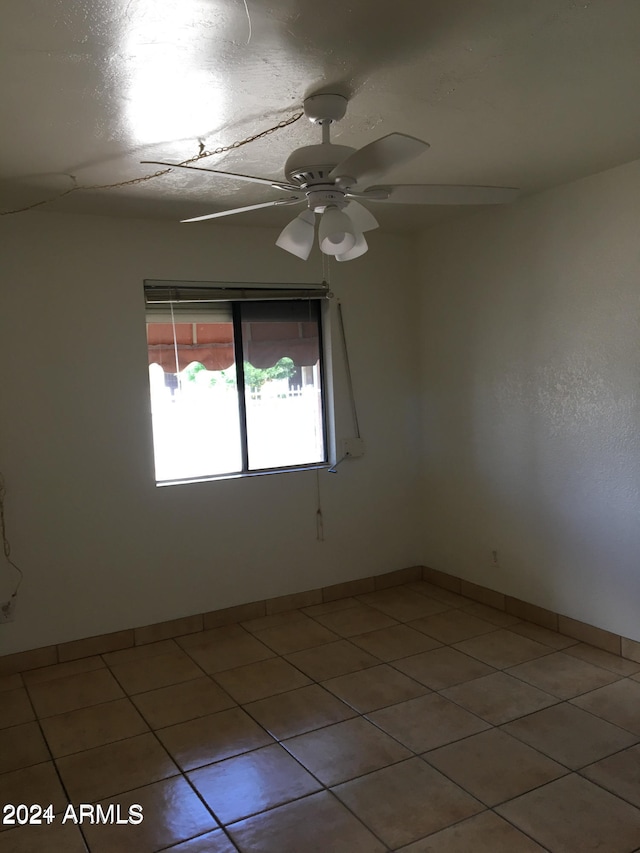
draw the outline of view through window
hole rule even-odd
[[[154,288],[145,288],[147,300],[147,336],[156,481],[162,483],[314,465],[326,462],[322,359],[321,304],[320,298],[224,300],[206,291]]]

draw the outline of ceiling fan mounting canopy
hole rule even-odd
[[[338,121],[342,119],[346,113],[348,102],[347,98],[339,94],[327,93],[319,93],[308,97],[304,100],[303,105],[304,113],[308,119],[314,123],[321,124],[328,122]]]
[[[332,93],[319,93],[304,99],[304,113],[311,122],[321,126],[323,142],[295,149],[285,162],[285,181],[220,171],[203,167],[157,161],[142,161],[175,168],[186,169],[268,186],[288,194],[285,198],[182,220],[192,222],[221,217],[256,209],[284,205],[306,204],[308,208],[285,227],[276,242],[278,246],[302,259],[307,259],[313,245],[315,233],[315,214],[321,215],[319,241],[322,252],[335,256],[338,261],[347,261],[363,255],[368,249],[363,233],[378,227],[377,220],[360,201],[444,205],[509,203],[517,197],[518,191],[512,188],[479,186],[426,185],[422,184],[371,186],[372,182],[392,169],[404,165],[425,152],[429,147],[428,143],[403,133],[391,133],[356,150],[349,146],[332,144],[330,140],[330,124],[343,118],[346,112],[347,100],[344,96]]]

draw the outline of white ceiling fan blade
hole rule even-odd
[[[360,232],[365,232],[379,227],[379,224],[371,212],[361,204],[351,199],[344,209]]]
[[[266,185],[278,189],[289,191],[298,191],[300,188],[291,184],[270,179],[236,173],[232,173],[195,166],[159,161],[141,161],[141,163],[146,164],[165,166],[175,169],[181,169],[189,171],[202,171],[222,177],[233,178],[239,180]]]
[[[429,144],[416,138],[401,133],[392,133],[366,145],[350,155],[333,169],[330,174],[329,178],[352,178],[355,182],[363,184],[375,178],[392,168],[407,163],[429,148]]]
[[[501,204],[513,202],[518,196],[520,191],[514,188],[500,187],[444,185],[392,185],[388,186],[374,186],[362,193],[357,197],[365,199],[371,191],[371,200],[404,204],[459,205]]]
[[[196,217],[189,219],[181,220],[181,222],[186,223],[201,221],[245,212],[262,208],[277,206],[296,204],[301,203],[305,199],[297,198],[287,199],[279,199],[274,201],[246,206],[240,208],[221,211],[206,215]]]

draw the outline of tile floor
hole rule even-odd
[[[28,672],[0,680],[0,803],[53,805],[54,821],[32,826],[0,826],[0,848],[6,853],[152,853],[165,849],[180,853],[312,853],[536,853],[635,853],[640,850],[640,666],[425,583],[416,583]],[[143,821],[139,824],[63,820],[67,804],[118,805],[125,821],[132,803],[143,807]]]

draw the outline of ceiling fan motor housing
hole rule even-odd
[[[294,184],[302,187],[315,183],[333,183],[333,179],[329,178],[329,174],[338,164],[355,151],[353,147],[331,144],[333,143],[323,143],[309,146],[305,146],[295,150],[288,158],[285,165],[285,173],[287,180]]]

